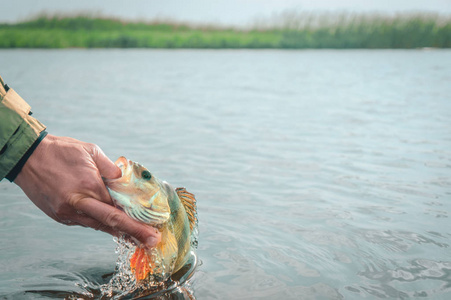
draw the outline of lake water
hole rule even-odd
[[[48,132],[98,144],[112,160],[122,155],[145,165],[159,177],[177,186],[183,186],[197,196],[199,219],[199,265],[189,286],[197,299],[346,299],[409,298],[450,299],[451,289],[451,50],[353,50],[260,51],[154,50],[74,50],[0,50],[0,73],[10,86],[31,104],[35,116],[48,126]],[[0,299],[36,299],[63,298],[72,295],[87,297],[112,275],[116,258],[112,237],[94,230],[64,226],[53,221],[36,208],[15,185],[3,180],[0,184]]]

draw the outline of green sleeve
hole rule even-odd
[[[45,130],[45,126],[36,119],[30,116],[30,106],[12,89],[6,87],[0,76],[0,181],[9,173],[38,138],[41,132]]]

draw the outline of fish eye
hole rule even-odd
[[[146,180],[150,180],[152,177],[151,173],[147,170],[144,170],[141,174],[142,178]]]

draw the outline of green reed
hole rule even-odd
[[[271,18],[257,21],[253,26],[246,28],[231,28],[212,26],[200,26],[166,22],[133,22],[110,18],[86,16],[40,16],[27,21],[14,24],[0,24],[0,48],[67,48],[72,47],[91,48],[261,48],[297,49],[312,48],[415,48],[428,47],[451,48],[451,17],[428,14],[416,14],[389,16],[385,15],[323,14],[306,14],[289,12]]]

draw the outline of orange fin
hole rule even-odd
[[[139,281],[145,279],[148,275],[150,272],[152,275],[153,263],[153,262],[150,256],[146,253],[145,249],[138,247],[137,247],[134,253],[130,259],[130,264],[132,271],[134,274],[137,281]]]
[[[187,214],[189,220],[190,226],[191,232],[195,226],[196,228],[197,222],[197,208],[195,196],[184,188],[176,188],[175,190],[183,205]]]

